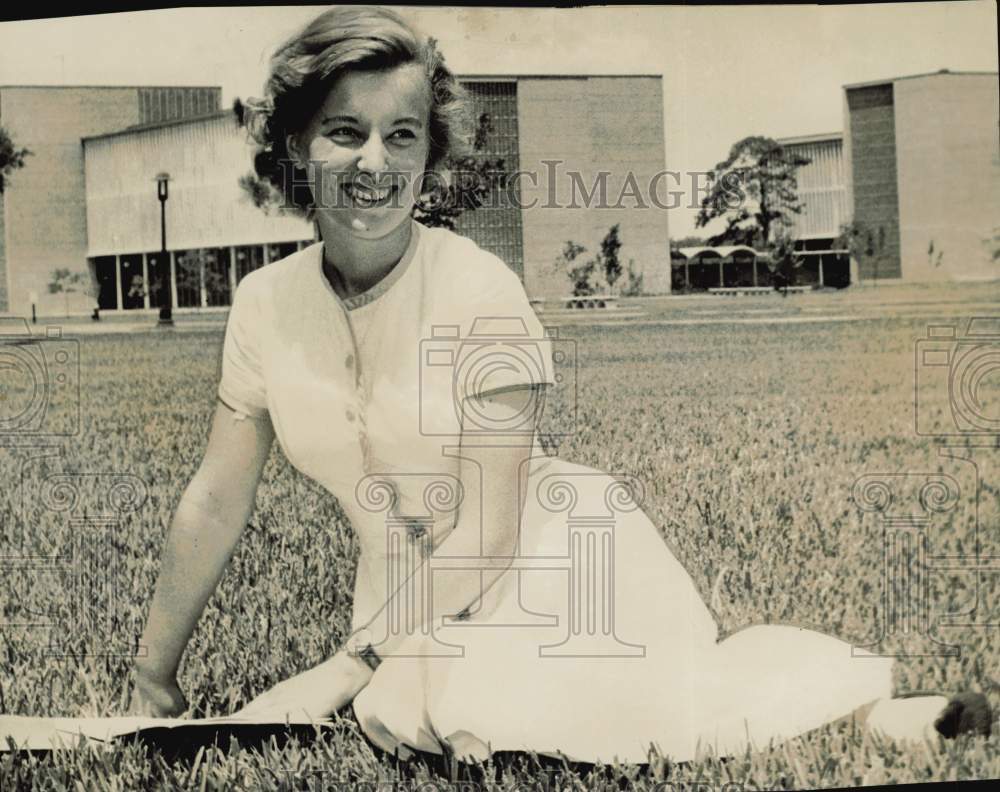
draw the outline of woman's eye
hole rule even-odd
[[[359,134],[355,129],[344,127],[331,130],[329,137],[348,139],[355,139],[361,136]]]
[[[392,138],[398,142],[402,142],[406,143],[411,142],[417,138],[415,134],[412,130],[402,129],[393,133]]]

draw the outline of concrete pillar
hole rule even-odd
[[[819,287],[824,287],[823,258],[821,253],[818,262],[818,283]]]
[[[724,276],[723,263],[723,259],[719,258],[719,284],[720,288],[724,286]]]
[[[757,259],[755,255],[752,260],[752,278],[753,286],[756,287],[758,286],[758,280]]]
[[[263,265],[265,266],[270,263],[270,245],[266,243],[262,245],[263,256],[262,257]]]
[[[230,302],[232,303],[237,286],[236,271],[235,248],[231,246],[229,249],[229,264],[228,275],[230,290]]]
[[[149,280],[147,254],[144,252],[142,255],[142,267],[143,289],[143,305],[144,309],[150,309]]]
[[[689,266],[689,260],[685,257],[684,262],[685,289],[689,291],[690,289]]]
[[[170,277],[171,305],[173,309],[179,307],[177,291],[176,266],[175,255],[174,251],[169,251],[169,267]]]
[[[115,256],[115,270],[116,292],[116,310],[123,311],[123,298],[121,280],[121,257],[117,253]]]
[[[199,263],[199,281],[200,303],[201,307],[203,308],[207,307],[207,292],[205,276],[205,255],[206,251],[203,249],[199,251],[198,259]]]

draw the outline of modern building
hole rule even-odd
[[[843,162],[842,133],[830,133],[779,139],[784,148],[809,161],[796,171],[797,193],[803,212],[794,215],[792,233],[804,262],[795,280],[798,285],[845,287],[851,282],[850,256],[838,241],[842,226],[849,218]],[[773,284],[765,253],[746,246],[711,246],[685,247],[672,251],[673,290],[678,291],[741,287],[767,287]]]
[[[977,280],[1000,277],[987,246],[1000,224],[1000,84],[997,73],[951,72],[945,71],[844,86],[844,168],[848,201],[854,222],[873,232],[874,254],[860,258],[860,278],[884,280]]]
[[[794,216],[792,234],[796,240],[796,246],[802,253],[803,263],[796,282],[805,285],[844,287],[858,279],[857,267],[852,268],[849,252],[841,240],[842,229],[850,220],[851,214],[848,202],[843,154],[843,136],[840,132],[779,139],[784,148],[810,161],[796,171],[797,193],[803,211]]]
[[[946,71],[843,86],[844,131],[778,139],[784,147],[810,161],[796,172],[798,198],[803,210],[793,217],[793,234],[804,261],[797,278],[798,284],[841,287],[860,281],[897,282],[996,279],[1000,274],[992,255],[1000,229],[1000,89],[997,73],[966,73]],[[672,253],[674,289],[769,285],[769,272],[757,250],[723,247],[684,248]],[[851,258],[844,226],[853,227],[861,254]]]
[[[93,301],[76,294],[66,301],[63,295],[47,293],[52,271],[61,268],[87,273],[87,213],[82,138],[139,124],[154,123],[218,110],[221,96],[220,88],[188,87],[122,87],[0,86],[0,122],[18,147],[26,147],[32,152],[23,168],[14,173],[0,199],[0,311],[29,316],[33,300],[41,313],[62,312],[67,305],[74,311],[84,310]]]
[[[315,239],[314,227],[301,218],[255,207],[238,181],[250,172],[253,147],[231,111],[220,108],[220,88],[4,88],[0,88],[0,120],[17,143],[34,151],[23,169],[16,172],[4,196],[0,240],[0,312],[29,316],[33,302],[39,314],[90,313],[95,298],[82,294],[49,294],[48,285],[57,267],[89,274],[103,310],[139,310],[159,305],[158,283],[169,282],[171,304],[180,310],[229,305],[234,287],[245,274]],[[472,96],[477,118],[488,126],[484,156],[503,159],[506,172],[519,174],[506,194],[515,199],[461,214],[457,230],[503,258],[522,278],[531,297],[556,297],[571,291],[569,278],[555,263],[568,240],[595,251],[612,225],[619,224],[622,262],[632,261],[647,294],[670,292],[667,210],[626,198],[629,180],[643,188],[665,169],[662,86],[660,76],[525,76],[510,77],[468,76],[460,78]],[[162,219],[156,176],[169,174]],[[160,250],[165,227],[166,253]]]
[[[806,254],[804,282],[817,282],[821,266],[829,285],[831,272],[842,282],[845,260],[844,242],[837,242],[845,224],[853,223],[863,253],[855,258],[851,280],[890,282],[985,280],[1000,277],[990,245],[1000,226],[1000,85],[997,73],[971,73],[943,71],[843,86],[844,132],[785,139],[778,141],[812,161],[797,172],[799,198],[804,207],[795,224],[795,235]]]

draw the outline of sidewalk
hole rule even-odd
[[[857,320],[879,318],[956,317],[974,315],[997,316],[1000,311],[1000,280],[974,283],[910,284],[854,286],[843,290],[822,290],[783,297],[779,293],[742,296],[698,294],[622,297],[614,309],[572,309],[540,307],[536,312],[541,320],[553,324],[587,324],[591,325],[645,323],[660,324],[773,323]],[[174,326],[159,327],[157,311],[102,312],[101,319],[96,321],[88,314],[65,317],[39,317],[36,323],[20,317],[0,316],[0,336],[25,335],[44,337],[58,328],[68,337],[120,334],[223,332],[228,318],[228,306],[203,309],[174,309]]]
[[[32,336],[41,337],[51,336],[58,332],[67,337],[112,334],[177,333],[225,331],[227,313],[174,315],[174,326],[159,326],[157,315],[139,317],[124,315],[103,315],[100,320],[92,320],[90,316],[50,317],[39,318],[35,324],[21,317],[0,317],[6,329],[0,332],[2,336],[12,336],[11,327],[17,327],[18,334],[28,333]]]

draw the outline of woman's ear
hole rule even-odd
[[[285,140],[286,149],[295,167],[305,170],[305,161],[300,152],[298,137],[293,134],[287,134]]]

